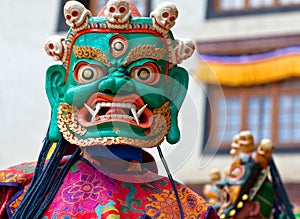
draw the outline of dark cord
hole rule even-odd
[[[177,189],[176,190],[176,186],[172,176],[165,159],[161,150],[160,146],[157,147],[159,154],[159,155],[166,171],[169,179],[173,188],[176,198],[180,212],[181,219],[184,219],[184,214],[180,200]]]
[[[39,159],[39,166],[37,166],[38,170],[35,171],[34,181],[32,181],[26,194],[24,198],[13,217],[13,218],[22,219],[33,218],[36,212],[39,212],[39,209],[45,200],[49,191],[53,190],[52,185],[55,184],[55,179],[59,179],[59,176],[63,178],[64,172],[65,170],[61,172],[59,166],[64,155],[68,143],[65,139],[61,138],[58,142],[54,151],[51,157],[43,168],[43,163],[45,162],[45,158],[47,154],[46,152],[49,151],[51,144],[46,140],[45,144],[44,151]]]
[[[50,190],[45,200],[39,208],[37,212],[37,213],[34,214],[33,218],[36,219],[40,218],[45,210],[51,202],[56,194],[61,185],[64,178],[70,169],[73,164],[78,160],[80,156],[81,150],[78,146],[75,151],[72,155],[71,157],[63,167],[62,169]]]
[[[33,177],[31,183],[36,182],[38,181],[36,180],[42,173],[45,166],[45,163],[47,155],[48,154],[51,147],[53,143],[49,140],[49,129],[51,128],[48,128],[47,133],[43,141],[43,144],[42,149],[38,158],[38,160],[35,169]]]

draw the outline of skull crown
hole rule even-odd
[[[110,29],[129,30],[142,29],[155,31],[160,34],[167,40],[169,45],[172,45],[169,50],[169,57],[170,67],[180,63],[192,56],[195,49],[194,41],[183,39],[182,40],[176,39],[175,43],[172,43],[173,37],[169,30],[173,27],[178,16],[178,12],[177,8],[173,3],[167,2],[160,3],[150,15],[150,18],[136,18],[141,16],[135,6],[127,0],[109,0],[107,4],[96,17],[93,17],[90,11],[86,9],[84,5],[74,0],[66,1],[64,8],[64,15],[67,25],[71,27],[69,33],[65,39],[65,37],[55,36],[49,37],[45,42],[44,47],[48,55],[52,56],[55,61],[62,61],[67,68],[68,64],[68,58],[70,51],[70,42],[72,41],[72,37],[84,30],[88,31],[88,29]],[[98,19],[97,17],[105,18],[106,19]]]

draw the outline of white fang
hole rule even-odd
[[[97,115],[101,108],[101,103],[97,103],[96,106],[94,113],[93,115],[92,113],[92,120],[95,120]]]
[[[131,111],[135,120],[138,125],[139,125],[139,122],[136,110],[136,106],[133,104],[131,108]]]
[[[147,106],[147,105],[146,103],[142,108],[138,110],[137,115],[138,119],[146,108]]]
[[[94,110],[85,103],[84,104],[84,105],[87,109],[92,116],[94,114]]]

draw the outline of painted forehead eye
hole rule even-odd
[[[127,40],[123,37],[119,36],[114,36],[116,37],[113,37],[110,41],[111,54],[115,57],[118,57],[122,55],[126,52],[128,45],[128,44]]]

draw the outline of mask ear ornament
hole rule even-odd
[[[126,52],[128,47],[128,43],[126,39],[124,37],[118,36],[114,36],[110,41],[110,49],[111,53],[114,57],[118,57],[122,55]]]
[[[188,39],[183,39],[181,40],[176,40],[176,44],[177,46],[175,48],[172,52],[172,58],[171,62],[174,63],[178,64],[182,63],[182,61],[187,59],[191,57],[193,54],[195,49],[195,45],[193,41]]]
[[[180,132],[178,127],[178,123],[177,119],[179,111],[184,99],[187,92],[188,82],[189,81],[188,74],[186,70],[180,67],[176,66],[175,66],[169,70],[168,90],[168,96],[171,101],[170,105],[171,113],[171,124],[169,132],[167,136],[167,140],[170,144],[174,144],[178,142],[180,138]]]
[[[62,102],[65,95],[66,88],[65,81],[66,71],[63,65],[54,65],[50,67],[49,67],[47,71],[46,78],[46,92],[52,109],[51,114],[51,120],[49,132],[49,139],[54,142],[56,142],[60,139],[61,135],[58,126],[58,119],[57,119],[59,104]]]

